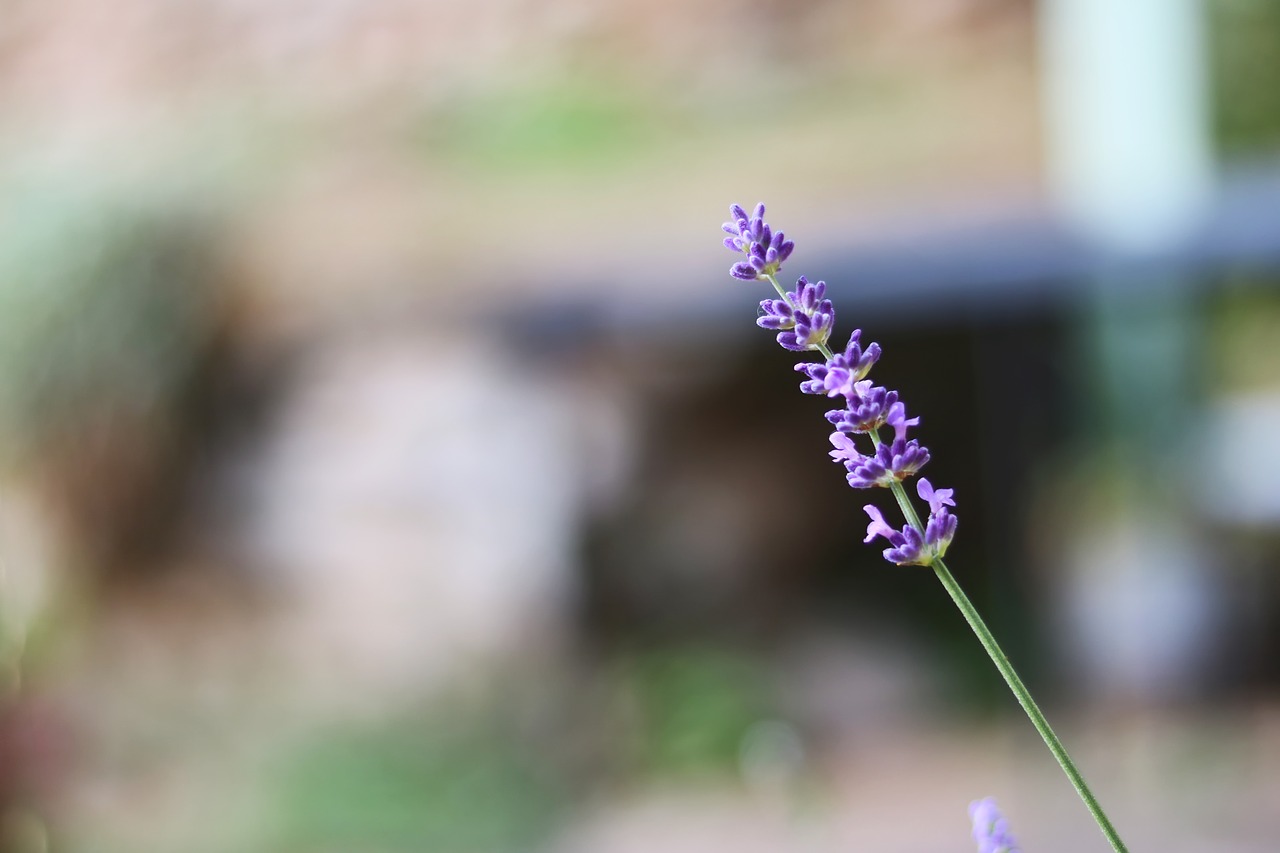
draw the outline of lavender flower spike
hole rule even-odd
[[[969,806],[969,813],[973,823],[973,837],[977,844],[978,853],[1020,853],[1020,849],[1009,831],[1008,824],[998,809],[993,799],[987,798],[973,803]]]
[[[917,474],[930,460],[929,450],[907,434],[921,419],[909,418],[896,390],[874,385],[867,376],[882,354],[878,344],[861,345],[861,330],[853,330],[843,353],[833,353],[827,345],[836,316],[824,282],[798,278],[795,290],[787,292],[776,276],[795,245],[764,222],[765,206],[759,203],[750,215],[737,204],[730,207],[732,220],[724,224],[724,246],[743,257],[729,271],[737,279],[768,282],[778,297],[762,300],[757,325],[776,332],[779,345],[791,351],[818,351],[826,360],[794,366],[804,376],[799,389],[807,394],[844,399],[845,407],[826,413],[836,431],[830,435],[831,458],[845,467],[848,485],[857,488],[889,488],[907,524],[899,529],[890,525],[876,506],[864,507],[870,519],[865,542],[881,536],[890,544],[882,553],[892,564],[929,566],[950,596],[1072,784],[1116,853],[1128,853],[1123,842],[997,641],[942,559],[955,537],[958,521],[949,509],[955,506],[952,489],[935,489],[927,479],[918,480],[916,493],[930,508],[924,522],[903,481]],[[971,807],[979,853],[1017,853],[1017,849],[992,801],[984,800]],[[894,429],[891,441],[880,434],[885,426]]]
[[[782,232],[774,232],[764,220],[765,206],[760,202],[750,216],[736,203],[730,209],[733,220],[723,224],[722,229],[730,235],[722,241],[729,250],[747,255],[746,261],[738,262],[731,267],[730,274],[736,278],[750,281],[775,275],[781,270],[781,266],[794,250],[794,242],[786,240]]]

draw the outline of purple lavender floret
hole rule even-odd
[[[880,357],[881,349],[878,343],[870,343],[864,351],[860,344],[861,329],[855,329],[849,339],[844,352],[835,354],[827,363],[827,369],[824,375],[824,386],[828,396],[844,395],[847,399],[855,394],[855,385],[863,380]]]
[[[867,535],[864,541],[869,542],[876,536],[883,536],[892,546],[883,552],[886,560],[899,565],[931,565],[934,560],[943,556],[955,532],[957,519],[948,513],[944,505],[955,506],[951,497],[953,490],[948,489],[934,490],[928,480],[922,478],[918,485],[918,494],[931,506],[931,514],[923,535],[911,524],[905,525],[900,531],[889,526],[878,509],[871,505],[863,507],[872,520],[867,529]]]
[[[929,504],[931,512],[925,528],[925,540],[938,557],[944,556],[955,534],[958,519],[947,510],[947,506],[956,506],[951,496],[955,493],[950,489],[942,489],[934,490],[929,480],[922,477],[917,486],[918,495]]]
[[[848,468],[865,463],[869,459],[858,451],[853,439],[849,435],[839,432],[831,433],[830,442],[836,448],[828,454],[836,461],[842,463]]]
[[[826,282],[811,283],[802,275],[797,281],[796,290],[787,292],[785,299],[767,299],[760,302],[762,314],[757,320],[757,325],[766,329],[779,331],[777,342],[790,351],[804,351],[816,349],[825,344],[834,324],[834,308],[831,300],[825,298]]]
[[[892,407],[886,420],[895,430],[895,438],[890,442],[881,443],[876,449],[875,455],[846,463],[848,484],[854,488],[887,487],[892,485],[895,480],[904,480],[918,472],[930,459],[929,451],[914,439],[906,439],[907,429],[919,422],[919,418],[905,419],[905,409],[900,404]]]
[[[852,488],[890,487],[895,480],[901,481],[917,473],[930,459],[928,451],[914,440],[881,444],[874,456],[864,457],[856,463],[845,463],[848,473],[846,479]]]
[[[804,394],[827,395],[825,382],[829,369],[826,362],[803,362],[794,366],[796,371],[804,373],[807,378],[800,383],[800,389]]]
[[[730,209],[732,220],[723,224],[722,229],[730,235],[722,243],[732,251],[745,254],[747,259],[731,266],[730,273],[735,278],[749,281],[777,274],[794,249],[794,242],[786,240],[782,231],[774,232],[764,220],[765,206],[759,202],[750,217],[740,205],[734,204]]]
[[[880,356],[881,350],[878,344],[872,343],[864,350],[860,345],[861,330],[854,330],[844,351],[833,355],[829,361],[814,363],[800,363],[795,366],[796,371],[804,373],[807,378],[799,384],[802,393],[835,397],[842,394],[847,398],[856,393],[855,384],[864,379]]]
[[[894,474],[880,457],[880,451],[886,448],[882,446],[877,452],[875,456],[864,456],[857,460],[852,460],[845,463],[847,471],[846,480],[851,487],[861,489],[879,487],[890,487],[895,479]]]
[[[826,413],[826,417],[839,431],[849,433],[869,433],[888,423],[894,412],[902,408],[901,418],[905,419],[905,410],[902,403],[898,402],[898,393],[879,386],[873,387],[869,379],[854,384],[851,395],[847,399],[847,408],[842,410],[833,410]],[[907,422],[909,426],[918,423],[918,418]]]
[[[987,798],[972,803],[969,807],[969,813],[973,823],[973,837],[977,844],[978,853],[1020,853],[1020,849],[1009,831],[1008,823],[998,809],[993,799]]]
[[[883,551],[885,559],[898,565],[928,565],[933,557],[918,531],[908,523],[899,531],[888,525],[879,509],[872,505],[866,505],[864,510],[872,520],[868,527],[864,542],[869,542],[877,536],[881,536],[890,542],[891,547]]]

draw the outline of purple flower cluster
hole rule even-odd
[[[843,352],[833,353],[827,346],[836,316],[824,282],[811,283],[801,275],[794,290],[785,291],[775,277],[795,245],[764,222],[765,205],[758,204],[750,217],[740,205],[730,207],[733,220],[724,224],[726,248],[746,255],[747,260],[734,264],[729,273],[737,279],[769,281],[780,298],[762,300],[757,326],[777,332],[778,343],[788,351],[819,351],[827,360],[818,363],[804,362],[795,366],[806,378],[799,384],[803,393],[843,399],[845,406],[825,414],[833,426],[831,458],[845,467],[847,483],[854,488],[890,487],[909,514],[908,524],[899,531],[889,526],[874,505],[865,508],[872,519],[866,542],[880,534],[892,545],[883,554],[892,563],[929,565],[944,555],[955,533],[957,520],[946,508],[954,505],[951,489],[934,490],[927,480],[920,480],[917,494],[930,505],[931,513],[923,525],[917,520],[901,483],[919,472],[930,459],[929,450],[908,435],[909,428],[919,425],[919,418],[908,418],[898,393],[865,379],[882,354],[878,344],[861,345],[861,330],[854,330]],[[865,454],[857,447],[855,435],[869,435],[871,452]],[[882,427],[893,428],[893,440],[882,441],[879,433]]]
[[[762,314],[757,320],[757,325],[768,330],[780,330],[776,340],[784,348],[793,351],[818,350],[825,345],[834,324],[834,308],[832,302],[825,298],[826,284],[820,281],[812,284],[802,275],[797,281],[796,290],[787,292],[784,299],[767,299],[760,302]]]
[[[863,396],[857,386],[863,381],[880,356],[881,350],[878,344],[872,343],[864,350],[860,345],[861,330],[855,328],[843,353],[833,354],[825,363],[803,363],[796,365],[795,369],[809,377],[799,385],[803,393],[832,397],[843,396],[847,399],[854,396]]]
[[[1007,822],[998,809],[993,799],[987,798],[973,803],[969,806],[969,813],[973,823],[973,837],[977,844],[978,853],[1020,853],[1017,843],[1010,833]]]
[[[794,248],[794,243],[787,240],[782,232],[773,232],[764,220],[765,206],[760,202],[749,217],[741,206],[734,204],[730,209],[733,219],[723,224],[722,229],[731,236],[724,239],[724,245],[732,251],[745,254],[747,260],[733,265],[730,270],[731,276],[744,280],[754,280],[776,275]]]
[[[945,507],[954,505],[951,489],[934,490],[927,479],[921,478],[917,486],[918,495],[930,505],[931,512],[923,533],[910,523],[897,531],[889,525],[876,507],[869,505],[864,508],[871,519],[864,542],[869,542],[877,536],[883,536],[892,546],[884,551],[885,559],[899,565],[929,565],[937,558],[942,557],[954,536],[958,520]]]

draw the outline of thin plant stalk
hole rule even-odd
[[[993,635],[942,559],[938,558],[932,564],[935,573],[979,640],[1028,717],[1037,730],[1095,820],[1103,834],[1117,853],[1127,853],[1127,849],[1114,827],[1027,688],[1015,670]]]
[[[938,557],[930,563],[936,575],[964,617],[1031,722],[1038,732],[1116,853],[1128,853],[1127,848],[1059,738],[981,616],[949,570],[942,558]],[[923,527],[917,513],[901,483],[893,482],[891,489],[909,524],[923,532]],[[876,430],[870,434],[874,446],[879,447],[881,440]]]

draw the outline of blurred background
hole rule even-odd
[[[682,3],[566,0],[0,0],[0,849],[7,851],[440,851],[446,853],[969,851],[967,802],[995,795],[1028,852],[1105,850],[1105,843],[931,572],[889,566],[863,538],[863,502],[829,460],[822,401],[798,394],[792,360],[752,323],[765,289],[731,279],[718,227],[731,203],[769,202],[769,220],[798,242],[786,273],[827,279],[837,300],[839,339],[858,326],[885,348],[876,376],[922,417],[933,483],[956,488],[960,529],[949,558],[1135,851],[1275,851],[1280,844],[1280,1],[1270,0],[827,0]]]

